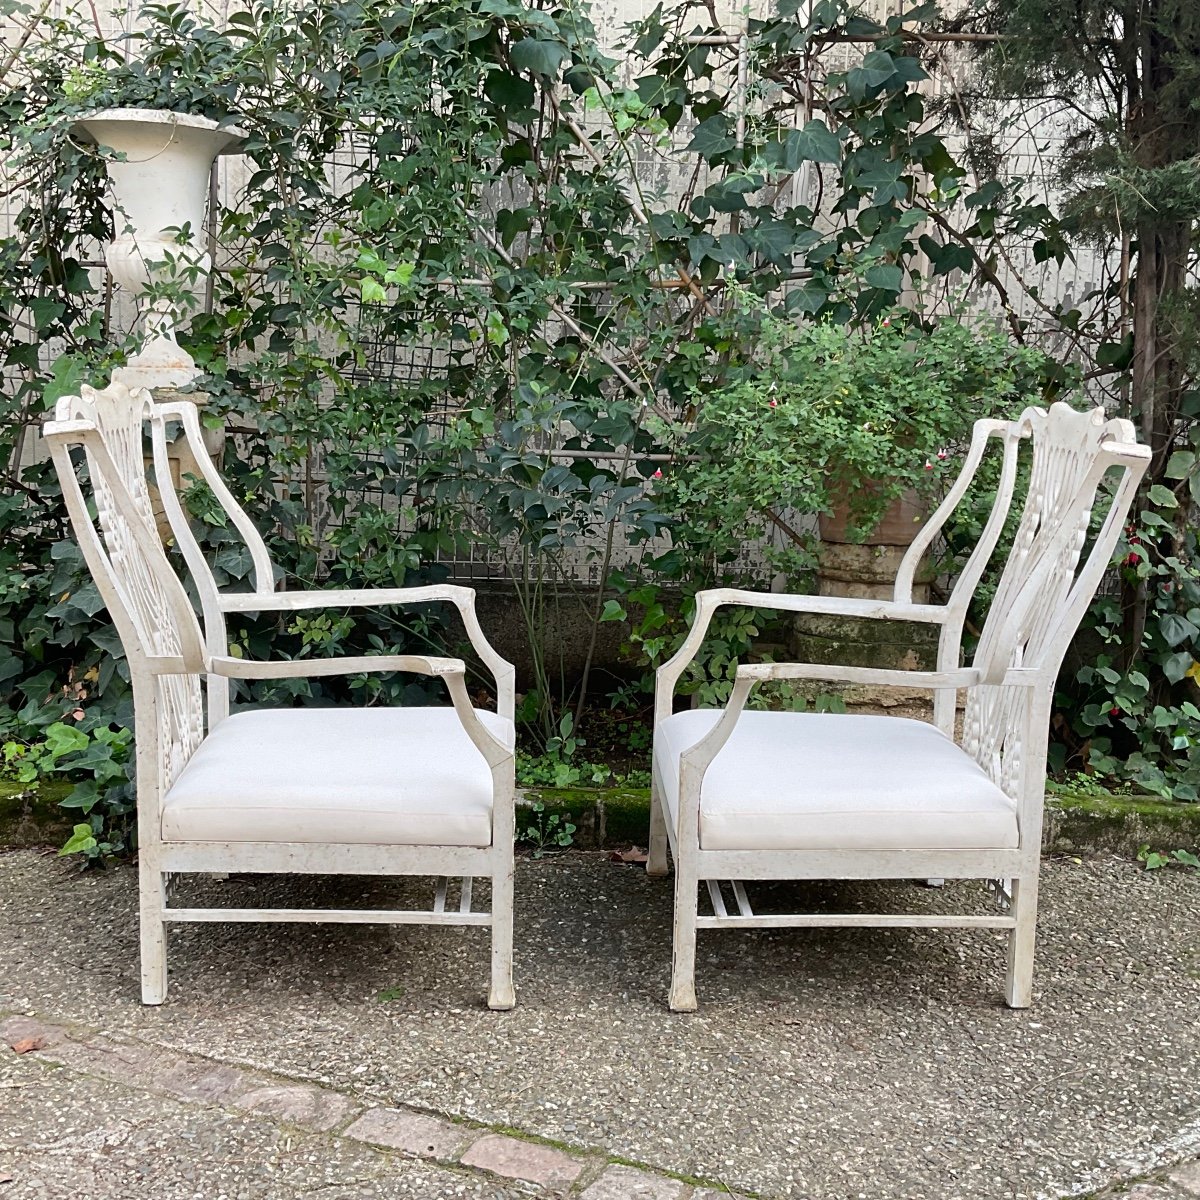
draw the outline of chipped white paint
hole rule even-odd
[[[1108,420],[1102,409],[1081,413],[1057,403],[1048,410],[1029,409],[1013,422],[979,421],[959,480],[904,556],[890,602],[717,589],[698,593],[692,629],[677,654],[657,671],[655,731],[672,715],[676,685],[698,651],[717,608],[733,604],[861,618],[924,622],[941,626],[936,671],[912,672],[809,664],[765,663],[739,666],[729,704],[710,732],[680,754],[675,824],[669,821],[659,757],[655,758],[648,872],[665,874],[668,842],[676,865],[674,959],[670,1006],[677,1010],[695,1010],[694,965],[697,928],[785,925],[894,925],[1005,928],[1010,939],[1005,997],[1011,1007],[1027,1007],[1031,996],[1046,752],[1052,691],[1063,656],[1108,564],[1149,455],[1127,420]],[[718,755],[736,752],[726,747],[753,687],[766,680],[818,680],[927,688],[934,692],[935,722],[947,737],[954,738],[954,694],[966,690],[966,714],[960,746],[1016,806],[1018,848],[875,850],[862,849],[718,850],[701,846],[700,819],[705,774]],[[992,917],[914,914],[755,915],[739,896],[739,914],[729,915],[718,888],[710,884],[714,916],[698,916],[699,882],[820,878],[975,878],[1000,881],[1003,914]],[[990,441],[1001,444],[1003,460],[994,509],[945,606],[912,604],[912,584],[919,561],[971,484]],[[1020,445],[1031,438],[1033,466],[1020,521],[971,668],[958,666],[966,609],[997,544],[1012,502]],[[1105,520],[1084,558],[1089,521],[1102,481],[1112,471],[1119,475]],[[853,789],[855,764],[842,763],[848,790]],[[788,719],[800,723],[812,719],[799,712]]]
[[[418,655],[254,663],[229,656],[223,617],[227,611],[452,603],[462,615],[470,640],[496,678],[499,716],[513,720],[514,669],[488,646],[474,612],[474,594],[467,588],[444,586],[376,591],[275,593],[274,570],[260,536],[228,492],[207,455],[194,405],[180,400],[156,407],[148,391],[116,384],[61,399],[44,431],[62,486],[73,529],[126,650],[135,700],[143,1002],[161,1004],[167,991],[165,923],[173,921],[345,921],[490,925],[492,932],[490,1007],[505,1010],[515,1003],[512,974],[514,796],[515,754],[482,723],[467,693],[462,661]],[[164,840],[161,820],[164,797],[205,738],[206,717],[200,680],[208,675],[208,732],[227,714],[229,678],[276,678],[376,671],[407,671],[441,678],[467,735],[486,761],[492,780],[492,838],[487,847]],[[172,908],[166,892],[175,873],[285,872],[329,874],[455,876],[463,879],[458,909],[446,908],[444,884],[431,911],[231,909]],[[164,420],[181,419],[202,473],[251,549],[257,573],[255,594],[235,597],[221,595],[191,534],[172,485],[164,431]],[[203,602],[204,634],[159,539],[145,477],[143,430],[152,421],[159,490]],[[471,912],[471,876],[489,876],[493,888],[490,913]],[[93,522],[71,450],[83,448],[97,517]],[[341,764],[331,759],[323,785],[336,796]]]

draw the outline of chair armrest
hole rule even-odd
[[[219,598],[221,610],[225,614],[267,611],[297,611],[321,608],[367,608],[414,604],[445,602],[453,604],[458,611],[473,649],[492,674],[497,692],[497,706],[500,714],[510,720],[515,720],[515,667],[497,653],[486,639],[476,613],[476,597],[474,589],[458,585],[438,584],[413,588],[326,590],[281,592],[222,593]]]
[[[378,655],[368,656],[282,660],[252,660],[218,656],[212,657],[210,673],[222,677],[258,680],[301,677],[306,678],[374,672],[403,671],[426,675],[465,674],[465,665],[460,659],[415,655]]]
[[[981,681],[981,673],[973,668],[963,668],[945,671],[915,671],[805,663],[781,663],[772,662],[742,665],[737,668],[736,678],[749,680],[752,684],[776,680],[809,680],[896,687],[911,687],[930,690],[966,688],[978,685]]]
[[[465,666],[461,659],[416,655],[383,655],[324,659],[258,661],[219,657],[211,658],[210,673],[225,677],[251,679],[302,678],[381,671],[405,671],[444,678],[454,708],[467,734],[492,768],[515,764],[515,749],[505,745],[480,721],[466,691]]]
[[[740,589],[708,589],[697,594],[697,612],[703,597],[704,604],[711,604],[713,613],[720,606],[733,604],[793,612],[840,616],[856,619],[873,619],[942,624],[948,618],[945,606],[886,600],[763,592]]]
[[[679,679],[698,652],[714,614],[721,606],[738,605],[792,612],[837,616],[855,619],[871,619],[945,624],[950,614],[943,606],[837,597],[806,596],[726,588],[704,590],[696,594],[696,607],[691,630],[675,655],[657,669],[656,678],[655,725],[671,714],[675,688]]]
[[[375,607],[432,602],[443,600],[458,604],[464,593],[471,594],[471,589],[448,585],[432,585],[414,588],[346,589],[329,589],[294,591],[248,592],[220,593],[220,605],[223,612],[294,611],[321,608]]]

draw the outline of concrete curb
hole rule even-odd
[[[1047,796],[1043,841],[1043,853],[1085,854],[1110,853],[1133,858],[1145,844],[1156,850],[1193,849],[1200,847],[1200,804],[1170,803],[1143,797],[1109,795],[1055,794]],[[536,846],[539,820],[544,828],[551,814],[575,824],[574,845],[586,849],[607,849],[632,844],[645,845],[649,827],[649,789],[626,788],[608,789],[563,789],[533,788],[518,792],[518,803],[525,806],[540,803],[544,810],[540,815],[518,809],[517,828],[524,844]]]
[[[1200,804],[1171,803],[1145,797],[1057,792],[1047,797],[1043,852],[1085,855],[1105,852],[1133,858],[1143,845],[1159,851],[1200,848]],[[649,825],[649,789],[623,787],[607,789],[528,788],[518,791],[517,833],[526,848],[538,846],[538,830],[548,831],[551,817],[558,817],[558,829],[568,822],[576,826],[572,844],[582,849],[602,849],[646,843]],[[60,845],[69,834],[73,816],[58,803],[70,790],[70,785],[53,784],[37,789],[23,789],[19,785],[0,783],[0,849]],[[540,814],[531,808],[538,802],[544,807]]]

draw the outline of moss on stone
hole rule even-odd
[[[1047,848],[1066,851],[1107,851],[1133,856],[1143,844],[1155,850],[1191,849],[1200,844],[1200,804],[1171,802],[1148,796],[1060,792],[1046,798]]]
[[[70,812],[59,806],[73,788],[70,782],[45,782],[35,787],[8,781],[0,781],[0,847],[32,846],[60,843],[69,832],[73,823]]]
[[[1073,853],[1108,852],[1133,856],[1143,844],[1162,851],[1200,846],[1200,804],[1172,803],[1145,796],[1099,795],[1067,792],[1047,796],[1045,849]],[[556,814],[577,826],[574,844],[584,849],[633,844],[645,845],[649,834],[650,789],[640,788],[538,788],[525,790],[520,801],[525,805],[540,801],[547,814]],[[518,812],[518,831],[529,827],[528,815]]]

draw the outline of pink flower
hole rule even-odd
[[[777,401],[773,399],[769,403],[769,407],[773,409],[777,407]]]
[[[924,465],[924,470],[933,470],[933,463],[927,459]]]
[[[945,461],[949,456],[948,451],[944,449],[940,449],[937,453],[936,457],[940,461]]]
[[[884,318],[881,323],[883,327],[890,327],[890,318]]]
[[[653,476],[654,479],[662,479],[662,470],[659,468],[654,471]]]

